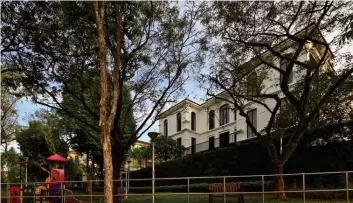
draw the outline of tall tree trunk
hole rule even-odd
[[[101,139],[103,152],[104,174],[104,197],[105,195],[104,203],[113,203],[113,171],[112,160],[111,145],[110,134],[112,121],[115,116],[115,112],[114,105],[116,105],[117,100],[115,100],[117,93],[114,88],[113,105],[112,112],[108,115],[108,100],[109,96],[108,91],[108,85],[107,62],[107,49],[106,45],[104,29],[105,7],[105,2],[103,1],[100,2],[96,1],[94,3],[94,12],[96,20],[97,31],[99,51],[99,55],[100,83],[100,102],[99,125],[100,135]]]
[[[272,142],[273,143],[268,143],[268,150],[271,161],[273,168],[274,174],[276,174],[276,176],[274,178],[275,183],[275,187],[274,190],[277,191],[277,198],[281,200],[285,200],[287,198],[286,196],[285,189],[285,185],[283,177],[283,166],[284,164],[279,161],[279,158],[278,154],[277,149],[274,143]]]
[[[274,166],[274,171],[277,176],[275,176],[275,191],[277,191],[277,198],[281,200],[285,200],[287,197],[285,191],[285,184],[283,176],[283,165],[279,164],[273,164]]]
[[[105,129],[105,131],[103,131],[103,140],[102,144],[103,148],[104,164],[104,187],[105,203],[113,203],[113,197],[112,199],[113,189],[113,169],[111,153],[111,149],[110,134],[109,130]]]
[[[124,162],[124,151],[120,145],[121,144],[114,144],[113,147],[113,155],[112,153],[113,161],[113,176],[114,180],[113,185],[113,189],[114,195],[118,194],[119,189],[123,187],[120,182],[121,181],[118,181],[120,178],[121,171],[120,170]],[[120,203],[119,197],[118,199],[116,195],[113,199],[113,202],[116,203]]]

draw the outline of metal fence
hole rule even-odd
[[[284,191],[276,191],[274,188],[274,179],[278,174],[264,175],[224,176],[195,177],[155,178],[155,194],[152,193],[152,178],[144,179],[126,179],[116,180],[124,191],[114,191],[113,198],[122,198],[124,202],[134,202],[139,199],[143,202],[152,202],[152,197],[156,197],[155,202],[205,202],[209,201],[210,195],[216,195],[220,196],[222,202],[228,202],[234,200],[233,196],[241,194],[245,196],[245,202],[249,202],[254,203],[259,202],[276,202],[276,194],[285,192],[289,200],[286,202],[347,202],[345,203],[353,202],[353,171],[341,171],[337,172],[304,173],[288,174],[282,174],[286,183]],[[104,197],[103,188],[104,181],[100,180],[91,180],[89,181],[67,181],[60,183],[61,188],[66,188],[56,193],[46,193],[46,199],[54,198],[68,202],[103,202]],[[44,188],[45,182],[33,182],[29,183],[1,183],[1,193],[2,202],[9,202],[9,191],[11,187],[20,186],[24,192],[28,186],[35,186],[35,188]],[[23,203],[28,202],[39,202],[40,195],[34,195],[33,190],[31,195],[22,196]],[[217,192],[211,192],[207,189],[209,185],[223,185],[224,190]],[[242,190],[236,191],[226,191],[227,185],[240,184]]]

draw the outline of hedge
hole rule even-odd
[[[156,178],[181,177],[197,177],[220,176],[245,175],[250,175],[273,174],[271,163],[266,149],[259,143],[253,143],[248,145],[238,146],[234,145],[223,148],[218,148],[213,150],[186,156],[180,159],[158,164],[155,167],[155,172]],[[346,171],[353,169],[353,141],[337,143],[332,143],[324,146],[308,147],[307,143],[301,141],[296,150],[284,167],[284,173],[300,173],[332,171]],[[342,175],[320,175],[315,176],[306,176],[308,186],[317,187],[324,187],[328,188],[341,187],[344,183]],[[135,179],[152,178],[152,168],[145,168],[140,170],[131,172],[131,179]],[[180,185],[185,184],[185,180],[169,180],[163,185]],[[143,186],[147,187],[151,185],[150,181],[140,182],[131,181],[131,186]],[[290,183],[296,179],[298,185],[302,178],[292,176],[284,179]],[[207,181],[205,180],[199,180],[199,183]],[[243,181],[254,181],[252,180],[240,180]],[[159,184],[157,180],[156,184]]]
[[[261,192],[262,190],[262,182],[260,181],[257,181],[253,182],[230,182],[226,184],[240,184],[243,191],[250,192]],[[155,192],[188,192],[188,188],[186,184],[184,185],[178,185],[156,186],[155,188]],[[196,184],[190,184],[190,192],[209,192],[208,188],[209,184],[210,183],[198,183]],[[130,187],[129,192],[136,193],[151,193],[152,191],[152,187]],[[273,188],[273,181],[266,181],[264,182],[265,190],[272,190]],[[220,183],[216,184],[214,185],[224,185]]]

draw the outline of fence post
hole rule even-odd
[[[262,175],[262,199],[263,201],[262,202],[264,203],[265,201],[264,186],[264,175]]]
[[[93,191],[93,187],[92,180],[89,181],[90,187],[90,203],[94,202],[93,201],[92,195]]]
[[[64,191],[63,182],[61,182],[61,202],[64,203],[65,202],[64,199]],[[49,194],[50,194],[50,193],[49,192]]]
[[[7,182],[7,201],[10,202],[10,186]]]
[[[349,201],[349,176],[347,175],[349,175],[347,171],[345,175],[346,175],[346,202],[349,203],[350,199]]]
[[[188,203],[190,202],[190,178],[187,179],[188,191]]]
[[[226,203],[226,178],[224,175],[223,180],[223,187],[224,199],[224,203]]]
[[[306,203],[305,190],[306,190],[305,187],[305,175],[303,172],[302,177],[302,183],[303,197],[303,203]]]

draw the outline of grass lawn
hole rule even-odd
[[[188,195],[180,194],[165,194],[161,193],[156,195],[155,203],[188,203]],[[152,195],[129,195],[128,199],[124,200],[124,203],[152,203]],[[273,195],[268,195],[264,197],[266,203],[281,203],[285,202],[292,203],[302,203],[303,201],[301,198],[291,199],[290,198],[285,201],[280,201],[276,199]],[[209,199],[209,195],[194,195],[190,194],[189,199],[189,203],[207,203]],[[245,197],[245,203],[262,203],[262,195],[254,195],[246,194]],[[83,192],[73,191],[74,196],[75,198],[83,200],[83,203],[91,203],[91,198]],[[306,202],[311,203],[345,203],[345,200],[311,200],[307,199]],[[103,203],[103,197],[96,197],[92,197],[94,203]],[[227,197],[227,203],[236,203],[237,201],[235,197]],[[223,197],[217,197],[214,202],[217,203],[223,203]],[[101,195],[103,196],[103,192],[94,192],[93,195]],[[2,188],[2,192],[1,196],[7,193]],[[350,197],[350,198],[353,203],[353,197]],[[68,203],[71,202],[69,199]]]
[[[188,196],[186,195],[156,195],[155,203],[187,203],[188,201]],[[130,196],[129,199],[125,200],[124,199],[124,203],[134,203],[132,202],[141,203],[148,203],[152,202],[152,197],[150,196]],[[272,196],[266,196],[265,198],[265,202],[268,203],[286,202],[291,203],[302,203],[303,201],[304,200],[298,199],[289,199],[285,201],[280,201],[275,198]],[[189,203],[203,203],[208,202],[208,195],[190,195]],[[245,198],[245,202],[248,203],[262,203],[262,196],[256,196],[246,195]],[[314,203],[342,203],[346,202],[344,200],[340,201],[334,200],[308,200],[305,202]],[[227,203],[236,203],[237,201],[235,197],[231,197],[227,198]],[[218,203],[224,202],[222,197],[219,197],[213,201]]]
[[[188,195],[175,194],[169,195],[171,194],[156,194],[155,203],[188,203]],[[152,196],[148,195],[130,195],[127,199],[122,202],[127,203],[152,203]],[[301,203],[304,201],[300,198],[294,199],[288,199],[285,201],[279,201],[273,195],[268,195],[264,197],[266,203],[281,203],[285,202],[290,203]],[[210,200],[208,195],[193,195],[191,194],[189,198],[189,203],[206,203]],[[262,195],[253,195],[247,194],[249,195],[245,195],[245,203],[262,203]],[[307,198],[306,203],[345,203],[345,200],[308,200]],[[227,203],[237,203],[237,199],[234,197],[227,197]],[[90,203],[89,197],[77,197],[75,198],[83,200],[83,203]],[[102,197],[93,197],[93,202],[97,203],[101,202],[103,203]],[[223,197],[217,197],[214,202],[217,203],[223,203]],[[101,195],[103,194],[98,194]]]

